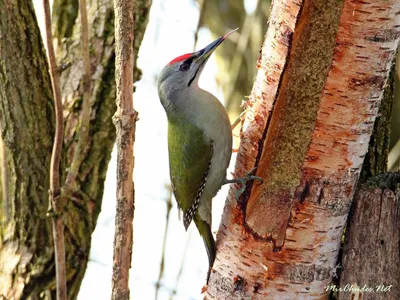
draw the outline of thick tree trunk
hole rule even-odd
[[[48,207],[49,169],[52,142],[54,135],[54,110],[46,59],[32,5],[29,1],[7,1],[0,1],[0,93],[3,135],[6,147],[9,176],[9,198],[1,200],[10,203],[10,221],[0,228],[0,296],[7,299],[32,298],[37,299],[47,294],[55,296],[54,257],[51,224],[45,215]],[[105,176],[115,138],[115,128],[111,119],[115,111],[114,53],[114,14],[112,1],[88,1],[88,15],[90,27],[90,42],[92,79],[91,117],[89,139],[75,185],[64,191],[69,196],[64,214],[68,293],[69,298],[76,298],[88,262],[91,238],[101,206]],[[83,67],[80,42],[80,21],[78,17],[78,1],[68,0],[55,0],[53,18],[54,31],[58,49],[58,64],[71,62],[72,66],[61,74],[61,81],[64,106],[65,130],[63,156],[61,172],[61,184],[65,183],[67,169],[73,159],[79,132],[79,117],[82,103]],[[135,60],[147,24],[150,1],[141,1],[135,11],[138,26],[135,30]]]
[[[33,7],[30,1],[7,1],[0,1],[0,106],[2,118],[2,135],[7,154],[8,180],[8,197],[2,201],[9,203],[8,222],[3,222],[0,231],[0,297],[7,299],[16,299],[30,295],[36,295],[45,290],[53,279],[49,274],[54,274],[51,222],[46,216],[48,205],[49,175],[50,160],[54,131],[54,111],[48,67]],[[2,210],[3,217],[6,211]]]
[[[378,115],[374,126],[374,130],[369,143],[369,149],[364,161],[355,197],[349,217],[341,262],[338,266],[335,279],[340,279],[340,283],[334,282],[328,288],[332,293],[338,295],[340,299],[400,299],[400,294],[400,260],[399,238],[400,232],[400,210],[398,204],[399,197],[398,184],[400,180],[400,175],[397,173],[381,175],[387,171],[387,162],[389,150],[389,142],[392,106],[393,106],[395,83],[395,66],[393,65],[383,96]]]
[[[398,184],[400,180],[400,173],[388,173],[376,177],[362,186],[355,197],[349,224],[346,233],[346,241],[343,252],[343,261],[340,284],[339,299],[384,299],[395,300],[400,299],[400,251],[399,247],[400,225],[400,215],[399,200],[400,192]],[[329,290],[338,290],[337,286],[329,286]]]
[[[395,66],[393,65],[392,70],[387,83],[369,144],[369,149],[364,161],[357,189],[348,222],[341,261],[337,266],[336,275],[332,284],[328,286],[328,290],[335,295],[345,299],[365,297],[369,299],[398,299],[400,291],[399,262],[400,255],[398,242],[400,231],[398,201],[393,193],[398,194],[396,185],[400,182],[400,175],[387,173],[386,175],[380,175],[386,172],[388,159],[391,116],[394,97]],[[376,241],[376,237],[382,236],[382,231],[384,236],[393,236],[384,247],[380,244],[381,240]],[[383,226],[381,222],[387,222],[388,226]],[[387,211],[389,205],[394,211]],[[363,288],[364,292],[360,293],[358,289]],[[384,285],[382,281],[392,283]],[[375,261],[378,256],[380,261]]]
[[[398,1],[371,2],[361,1],[301,1],[281,0],[273,3],[269,28],[258,65],[259,72],[247,105],[247,110],[236,167],[236,177],[258,165],[257,174],[265,180],[263,185],[249,185],[239,201],[234,200],[235,188],[230,190],[217,240],[217,257],[206,293],[207,299],[319,299],[328,297],[326,287],[330,282],[336,264],[342,234],[383,93],[384,88],[399,41],[400,5]]]

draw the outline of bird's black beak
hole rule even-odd
[[[198,65],[201,65],[205,63],[211,55],[216,48],[231,34],[237,30],[239,28],[237,28],[220,37],[214,41],[204,48],[194,53],[195,61]]]

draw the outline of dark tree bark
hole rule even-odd
[[[0,283],[0,295],[6,299],[37,295],[54,281],[53,244],[51,233],[51,222],[46,216],[48,205],[49,171],[54,131],[54,109],[48,67],[32,3],[28,1],[7,1],[0,1],[0,107],[2,118],[2,135],[6,149],[8,173],[8,198],[1,201],[9,203],[9,221],[2,224],[0,246]]]
[[[6,148],[9,179],[9,198],[1,200],[10,204],[10,221],[1,225],[0,232],[0,296],[7,298],[38,298],[47,294],[55,297],[54,256],[50,220],[45,216],[48,207],[49,167],[52,143],[54,135],[54,110],[45,54],[31,1],[0,1],[0,109],[2,117],[2,135]],[[68,298],[76,298],[88,261],[91,238],[101,206],[105,176],[115,138],[115,128],[111,121],[115,110],[114,53],[114,14],[112,1],[88,1],[88,9],[90,30],[91,72],[91,115],[89,139],[75,184],[61,191],[69,197],[64,211]],[[71,62],[72,66],[61,74],[61,84],[64,106],[65,133],[61,174],[61,186],[65,182],[67,169],[73,158],[79,131],[79,119],[82,103],[83,81],[83,70],[80,46],[80,22],[78,16],[78,0],[56,0],[54,4],[53,21],[59,63]],[[135,60],[147,24],[150,1],[140,1],[134,12],[138,25],[135,31]],[[3,221],[5,212],[2,204],[1,213]]]
[[[400,191],[400,173],[387,173],[376,177],[362,185],[355,198],[349,223],[346,231],[340,286],[339,299],[382,299],[395,300],[400,299],[400,250],[399,246],[400,224],[400,209],[399,205]]]

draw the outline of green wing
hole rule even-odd
[[[207,141],[202,130],[189,122],[176,122],[169,120],[168,135],[169,160],[170,168],[170,175],[173,186],[173,191],[179,207],[184,211],[184,222],[186,229],[189,225],[193,216],[197,211],[198,201],[204,187],[205,182],[210,165],[211,159],[213,152],[213,145],[211,140]]]

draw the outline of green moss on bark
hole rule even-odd
[[[396,73],[395,70],[395,64],[393,64],[383,95],[382,101],[379,110],[374,126],[373,132],[370,139],[369,148],[363,163],[359,181],[360,184],[364,183],[370,178],[386,172],[387,170],[387,162],[389,150],[390,136],[390,130],[391,116],[394,97],[394,86]]]
[[[7,273],[2,273],[0,281],[11,279],[9,288],[19,294],[34,290],[43,290],[46,285],[45,271],[48,265],[52,263],[53,254],[50,223],[46,216],[48,197],[50,160],[54,130],[54,110],[45,52],[42,43],[32,3],[28,1],[6,1],[0,2],[0,53],[0,110],[2,117],[2,136],[6,147],[9,175],[8,186],[9,190],[8,199],[10,206],[10,222],[1,225],[0,230],[1,237],[0,246],[0,254],[10,248],[13,243],[17,243],[19,249],[14,253],[15,257],[25,257],[27,261],[20,260],[14,269]],[[25,283],[25,291],[20,290],[18,279]],[[38,271],[39,275],[31,272],[31,270]],[[5,257],[0,255],[4,259],[12,259]]]

